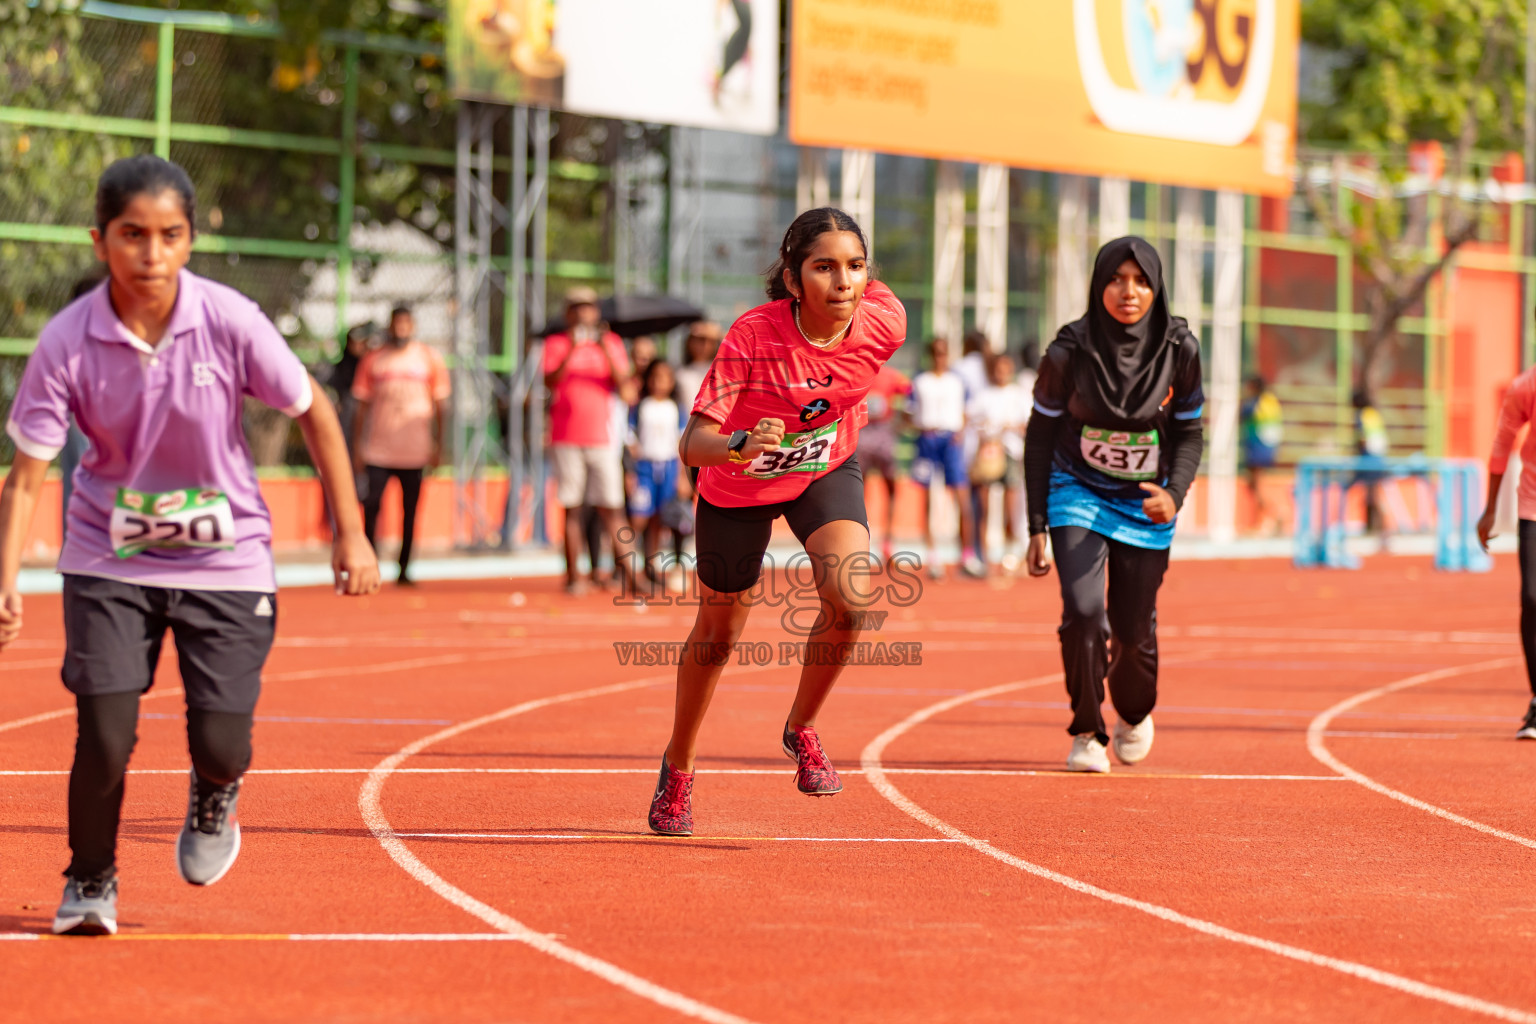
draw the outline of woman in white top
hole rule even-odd
[[[977,519],[977,551],[985,559],[991,487],[1000,483],[1004,485],[1004,529],[1005,543],[1004,568],[1012,571],[1022,563],[1018,523],[1021,513],[1017,499],[1022,485],[1023,435],[1028,422],[1032,399],[1030,389],[1016,380],[1013,359],[1004,352],[993,357],[987,366],[988,384],[968,403],[967,420],[976,437],[975,455],[971,463],[971,483]]]
[[[959,540],[963,571],[970,576],[984,576],[984,567],[970,549],[974,536],[974,518],[968,491],[969,479],[963,449],[966,397],[964,381],[951,365],[949,342],[943,338],[934,338],[929,345],[931,368],[913,377],[908,413],[912,427],[918,431],[915,456],[910,471],[911,479],[925,489],[922,504],[925,542],[930,560],[930,576],[936,580],[944,578],[944,567],[934,540],[927,491],[932,484],[941,484],[951,492],[959,513]]]

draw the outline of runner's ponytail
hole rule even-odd
[[[868,243],[863,232],[855,220],[844,211],[830,206],[806,211],[798,216],[787,229],[776,260],[766,273],[766,293],[771,300],[787,299],[794,297],[784,281],[784,272],[787,268],[794,280],[799,283],[801,267],[810,254],[818,238],[825,233],[841,231],[852,233],[857,237],[865,253],[870,279],[874,279],[874,268],[869,257]]]

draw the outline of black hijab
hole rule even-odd
[[[1174,322],[1168,311],[1160,259],[1155,249],[1141,237],[1128,236],[1109,241],[1098,251],[1093,271],[1086,317],[1068,326],[1078,345],[1073,364],[1073,384],[1076,395],[1085,403],[1091,416],[1099,426],[1128,428],[1152,419],[1169,398],[1177,350]],[[1150,310],[1138,323],[1127,325],[1116,320],[1104,306],[1103,294],[1122,262],[1134,259],[1148,279],[1154,294]]]

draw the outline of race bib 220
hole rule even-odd
[[[126,559],[152,548],[193,548],[234,549],[237,540],[232,510],[226,495],[218,490],[193,488],[154,494],[119,488],[110,521],[111,544],[117,557]]]

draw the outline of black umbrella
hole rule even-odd
[[[613,332],[625,338],[664,333],[684,324],[703,319],[705,312],[684,299],[668,295],[647,295],[621,294],[602,299],[599,305],[602,316]],[[563,315],[549,319],[539,336],[545,336],[566,331],[566,324]]]

